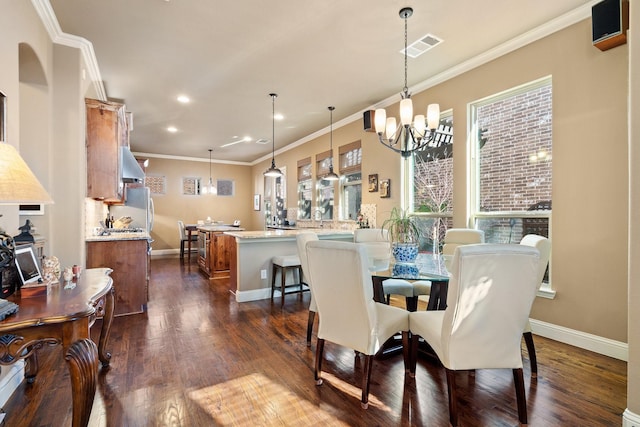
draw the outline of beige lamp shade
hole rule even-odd
[[[0,204],[49,204],[54,203],[52,199],[14,147],[7,143],[0,143]]]

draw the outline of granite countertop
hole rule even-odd
[[[275,230],[245,231],[240,231],[236,232],[230,231],[226,231],[225,234],[235,237],[238,239],[274,239],[283,238],[294,239],[300,232],[314,232],[320,236],[339,235],[353,235],[353,230],[329,229],[303,229],[285,230],[279,229]]]
[[[209,232],[216,232],[237,231],[244,231],[244,228],[237,227],[228,225],[198,225],[197,228],[199,230]]]
[[[108,235],[104,235],[100,236],[94,235],[87,236],[85,240],[87,242],[115,241],[120,240],[151,240],[150,234],[146,232],[120,232],[116,233],[112,233]]]

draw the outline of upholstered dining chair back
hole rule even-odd
[[[305,280],[311,291],[307,330],[307,346],[310,346],[317,307],[315,302],[313,286],[310,277],[308,259],[306,249],[306,244],[311,241],[317,241],[318,239],[317,234],[313,232],[301,232],[297,234],[296,238],[298,254],[302,268],[303,273]]]
[[[384,229],[354,229],[354,243],[375,242],[389,242],[388,230]]]
[[[385,342],[398,332],[402,330],[403,352],[406,370],[408,366],[409,329],[408,312],[402,309],[375,302],[373,298],[373,285],[365,247],[353,242],[328,241],[309,241],[306,246],[312,290],[317,306],[319,318],[318,338],[316,349],[316,361],[315,378],[317,386],[322,384],[321,369],[325,340],[350,348],[364,355],[362,381],[362,393],[361,404],[364,409],[368,404],[369,382],[374,356]]]
[[[438,355],[445,367],[454,370],[494,368],[522,368],[520,345],[522,334],[536,293],[539,258],[539,253],[536,249],[519,245],[488,245],[468,245],[459,247],[453,260],[448,292],[448,305],[445,311],[440,333],[441,343],[436,345]]]
[[[388,231],[381,229],[356,229],[354,232],[354,242],[364,246],[366,250],[369,263],[370,271],[377,271],[386,270],[389,266],[391,255],[391,246],[388,237]]]
[[[457,247],[470,244],[475,244],[484,243],[484,231],[480,230],[465,228],[451,228],[446,231],[444,242],[442,249],[442,254],[447,270],[451,269],[453,256]]]
[[[529,234],[524,236],[520,242],[521,245],[524,245],[534,247],[540,252],[540,262],[537,276],[538,282],[538,288],[540,288],[545,275],[550,258],[551,250],[551,241],[547,238],[543,236],[533,234]]]
[[[453,255],[457,247],[459,246],[471,244],[484,243],[484,231],[475,229],[463,228],[451,228],[446,231],[442,250],[442,254],[447,255]]]
[[[404,310],[378,303],[373,300],[373,291],[372,278],[368,268],[367,254],[364,247],[353,243],[333,241],[317,241],[306,244],[312,288],[320,317],[319,324],[318,337],[353,349],[359,352],[369,355],[375,354],[383,343],[396,332],[408,329],[403,324],[405,315],[408,322],[408,313]],[[395,313],[401,318],[400,323],[389,322],[388,313]]]
[[[185,226],[183,221],[179,220],[177,221],[178,225],[180,240],[183,241],[188,239],[186,232]]]
[[[428,311],[410,313],[410,327],[412,335],[412,348],[410,371],[415,373],[417,351],[413,347],[418,345],[418,336],[422,337],[434,350],[446,370],[449,396],[450,425],[458,426],[458,411],[455,380],[455,370],[495,369],[504,368],[513,370],[519,420],[522,426],[527,424],[527,408],[523,376],[521,349],[522,334],[536,293],[540,253],[536,248],[520,245],[475,244],[457,247],[450,272],[447,306],[444,312]]]

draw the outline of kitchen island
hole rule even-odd
[[[230,277],[230,260],[235,242],[233,237],[223,234],[225,231],[243,231],[244,229],[237,227],[225,225],[197,225],[198,239],[198,265],[201,272],[210,279]]]
[[[272,269],[271,260],[273,256],[282,255],[298,255],[296,237],[301,232],[315,232],[320,239],[337,240],[353,242],[353,232],[349,230],[323,229],[299,229],[294,230],[242,231],[228,231],[223,234],[235,239],[230,261],[230,291],[234,293],[238,302],[243,302],[271,298],[271,273]]]

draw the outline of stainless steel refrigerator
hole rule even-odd
[[[150,191],[148,187],[135,187],[126,189],[126,200],[124,205],[120,206],[110,206],[110,215],[117,219],[124,216],[131,217],[132,221],[129,225],[129,228],[142,228],[150,233],[153,227],[154,215],[154,211],[153,200],[150,196]]]

